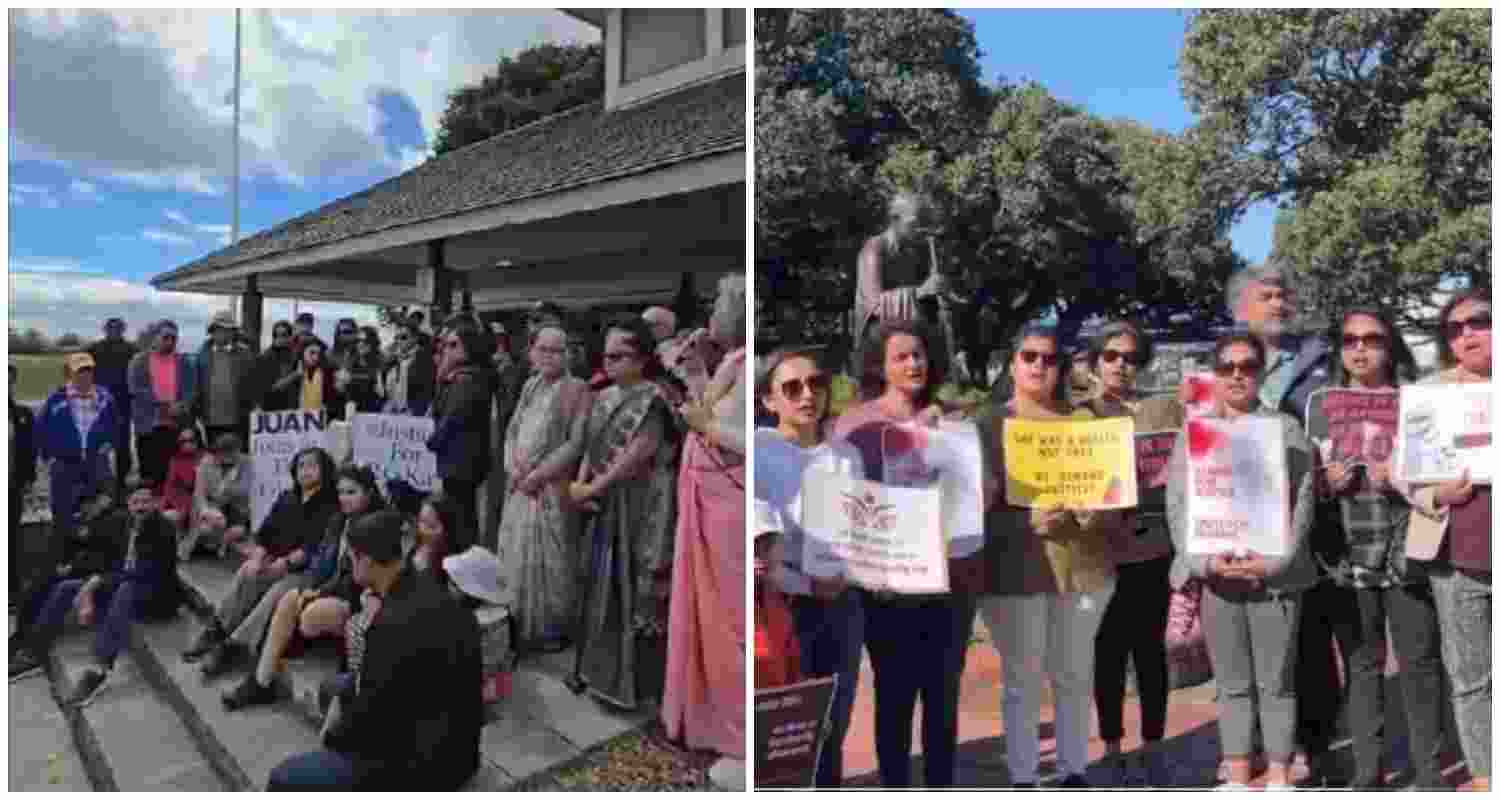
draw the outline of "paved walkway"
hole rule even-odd
[[[1011,783],[1006,763],[1001,704],[1001,660],[987,641],[971,644],[961,686],[957,785],[964,787],[1005,787]],[[1214,685],[1210,683],[1177,690],[1170,695],[1166,744],[1176,788],[1213,787],[1219,754]],[[857,698],[844,750],[846,785],[879,787],[873,735],[873,678],[867,658],[863,664]],[[1404,770],[1406,726],[1397,701],[1387,721],[1388,748],[1392,751],[1390,780],[1400,785],[1411,778]],[[1043,784],[1051,780],[1056,757],[1050,693],[1043,705],[1041,745]],[[1126,752],[1139,748],[1139,707],[1134,695],[1125,702]],[[1089,777],[1096,787],[1104,785],[1105,777],[1097,769],[1104,750],[1095,724],[1090,742],[1090,756],[1094,761]],[[1445,761],[1447,777],[1455,787],[1469,780],[1460,758],[1450,755]],[[1353,771],[1347,739],[1336,750],[1345,762],[1345,772]],[[913,747],[920,751],[920,707],[914,720]],[[914,779],[921,780],[920,765],[913,768]],[[1386,697],[1399,697],[1392,685]],[[1256,780],[1254,785],[1264,785],[1264,775]],[[1388,667],[1388,682],[1395,670]]]

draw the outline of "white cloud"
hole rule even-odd
[[[183,212],[175,210],[166,210],[165,217],[169,220],[178,224],[186,226],[191,224],[187,217]]]
[[[11,15],[11,156],[67,162],[91,179],[125,183],[145,189],[222,195],[231,161],[234,17],[226,10],[104,12],[15,11]],[[557,11],[439,13],[385,10],[366,13],[248,11],[243,15],[242,158],[245,175],[269,175],[294,184],[329,176],[411,166],[418,159],[407,141],[394,157],[372,100],[384,91],[403,95],[416,110],[429,145],[450,91],[481,76],[504,54],[543,41],[597,41],[597,30]]]
[[[26,184],[10,184],[8,194],[8,204],[18,206],[31,206],[49,209],[59,209],[62,203],[50,187]]]
[[[82,268],[82,263],[76,260],[65,258],[13,258],[8,260],[8,269],[13,272],[51,273],[66,272],[79,272]]]
[[[183,246],[192,244],[193,240],[188,237],[154,228],[148,228],[142,232],[141,238],[148,241],[175,246]]]
[[[231,225],[227,224],[196,224],[192,226],[200,233],[223,237],[228,235],[231,231]]]

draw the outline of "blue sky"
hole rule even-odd
[[[1176,64],[1183,42],[1187,19],[1186,11],[1167,9],[1121,10],[1053,9],[1043,10],[973,9],[959,12],[974,23],[985,81],[992,82],[1001,77],[1011,81],[1034,80],[1058,97],[1106,118],[1127,117],[1174,134],[1190,126],[1195,119],[1180,96]],[[1273,204],[1262,204],[1250,209],[1230,233],[1234,248],[1252,263],[1261,262],[1270,251],[1275,210]]]
[[[7,242],[11,327],[94,336],[107,316],[124,315],[132,331],[161,316],[178,319],[188,346],[200,339],[210,315],[226,306],[226,298],[157,292],[146,285],[150,277],[189,263],[228,244],[232,212],[231,193],[234,14],[221,10],[10,11]],[[449,91],[476,81],[505,54],[540,42],[597,41],[598,31],[558,11],[436,13],[388,10],[364,13],[246,11],[243,16],[241,235],[252,234],[397,174],[426,158]],[[373,323],[374,307],[337,304],[306,304],[318,315],[320,333],[344,315]],[[291,302],[267,299],[267,321],[289,316]]]

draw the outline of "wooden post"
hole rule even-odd
[[[441,326],[452,312],[453,277],[445,263],[445,239],[435,239],[427,243],[427,266],[419,278],[419,287],[425,290],[423,299],[428,306],[428,316],[434,330]]]
[[[258,288],[258,275],[252,274],[246,278],[245,289],[241,297],[241,305],[240,324],[250,340],[252,351],[259,353],[261,348],[261,335],[263,328],[263,297]]]

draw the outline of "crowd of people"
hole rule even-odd
[[[341,674],[323,693],[332,709],[322,751],[297,757],[272,772],[271,789],[360,786],[458,788],[475,772],[483,717],[480,636],[471,610],[499,598],[509,604],[519,656],[575,649],[570,686],[613,708],[657,708],[670,738],[721,755],[710,775],[722,786],[744,785],[744,418],[748,405],[743,276],[725,278],[705,328],[678,332],[674,313],[659,306],[582,331],[558,306],[542,302],[527,316],[524,349],[514,353],[505,326],[459,313],[427,333],[420,313],[405,321],[386,350],[376,329],[339,319],[331,348],[315,335],[312,314],[274,323],[269,347],[259,353],[227,313],[215,316],[200,352],[179,352],[177,325],[166,319],[152,327],[150,351],[136,352],[118,318],[105,323],[105,339],[66,358],[66,383],[34,414],[15,402],[12,366],[11,463],[45,464],[49,471],[54,550],[19,602],[19,630],[11,639],[11,677],[41,670],[68,614],[100,627],[95,662],[81,674],[69,704],[88,704],[103,690],[132,623],[178,607],[177,564],[208,551],[239,556],[230,588],[184,655],[212,679],[243,667],[247,673],[222,699],[229,711],[274,702],[285,694],[285,659],[326,640],[340,653]],[[349,411],[431,417],[439,491],[423,496],[398,483],[384,486],[368,467],[336,462],[325,448],[307,447],[290,462],[290,482],[261,523],[252,524],[249,422],[255,411],[308,410],[341,420]],[[34,476],[17,469],[12,474],[12,587],[18,584],[16,510]]]
[[[1350,387],[1393,393],[1412,382],[1485,383],[1492,381],[1491,301],[1485,292],[1459,291],[1442,307],[1436,332],[1440,370],[1424,379],[1390,314],[1362,307],[1340,315],[1326,334],[1296,328],[1292,277],[1271,264],[1237,272],[1225,299],[1238,324],[1213,347],[1213,417],[1271,419],[1283,429],[1291,540],[1286,554],[1189,555],[1186,551],[1188,474],[1184,430],[1190,393],[1144,395],[1134,383],[1153,358],[1152,336],[1127,320],[1111,321],[1074,348],[1051,326],[1027,325],[1011,343],[1008,379],[974,415],[986,465],[984,545],[977,553],[949,552],[950,592],[923,596],[875,591],[803,572],[802,486],[813,470],[881,481],[882,437],[897,423],[929,424],[957,412],[936,400],[948,369],[935,335],[919,320],[886,318],[863,344],[857,403],[837,418],[830,414],[831,368],[818,347],[783,347],[761,361],[755,392],[763,420],[755,438],[756,688],[838,675],[815,785],[836,788],[864,651],[874,674],[874,749],[883,786],[910,787],[914,708],[920,698],[924,785],[954,786],[959,689],[976,614],[982,619],[1003,665],[1002,707],[1007,767],[1015,787],[1037,786],[1043,682],[1052,684],[1058,785],[1086,788],[1093,706],[1105,752],[1102,773],[1110,785],[1172,786],[1174,771],[1164,741],[1169,716],[1166,627],[1173,596],[1196,592],[1217,692],[1221,785],[1243,790],[1262,768],[1268,788],[1291,788],[1296,754],[1305,756],[1304,786],[1383,787],[1389,768],[1387,709],[1399,704],[1408,723],[1407,756],[1415,788],[1442,789],[1445,741],[1459,745],[1475,789],[1489,789],[1491,711],[1491,500],[1489,483],[1458,480],[1421,486],[1396,480],[1389,461],[1335,462],[1312,445],[1304,428],[1308,396],[1321,388]],[[1008,505],[1001,428],[1007,419],[1087,419],[1132,416],[1137,432],[1179,431],[1169,466],[1165,511],[1076,511]],[[1135,670],[1143,747],[1123,753],[1127,663]],[[1353,773],[1342,774],[1330,752],[1342,717],[1353,740]],[[1385,696],[1388,635],[1401,668],[1396,697]],[[1457,737],[1444,736],[1450,705]]]

